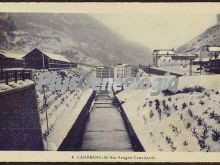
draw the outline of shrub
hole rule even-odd
[[[195,102],[194,104],[191,100],[189,104],[190,106],[191,104],[191,106],[195,104]]]
[[[150,118],[152,118],[154,115],[153,111],[151,109],[149,113]]]
[[[187,140],[186,142],[185,140],[183,143],[184,146],[187,146],[188,144]]]
[[[187,106],[187,104],[185,103],[182,104],[182,109],[185,109]]]
[[[157,99],[155,99],[155,103],[156,109],[159,109],[160,105],[160,101]]]
[[[201,100],[200,99],[199,104],[204,105],[205,103],[205,102]]]
[[[197,92],[201,92],[199,93],[203,92],[204,88],[203,88],[199,86],[195,86],[194,90]]]
[[[216,116],[215,111],[212,111],[209,115],[210,118],[214,118]]]
[[[218,116],[214,119],[216,120],[219,125],[220,123],[220,116]]]
[[[188,111],[189,116],[192,117],[193,115],[193,114],[190,108]]]
[[[198,142],[200,146],[201,149],[203,149],[207,147],[207,146],[204,139],[199,139]]]
[[[144,103],[143,108],[146,107],[146,103]]]
[[[198,138],[198,132],[197,134],[196,129],[197,128],[193,127],[192,132],[195,137]]]
[[[213,128],[212,133],[212,140],[216,142],[217,141],[220,139],[220,132],[216,129],[214,130]]]
[[[208,114],[208,110],[206,110],[202,113],[204,114]]]
[[[169,97],[168,100],[169,101],[171,102],[171,97]]]
[[[174,109],[177,110],[178,110],[178,106],[174,104],[173,105]]]
[[[153,101],[149,101],[149,107],[153,107],[152,106]]]
[[[175,151],[176,150],[176,146],[175,148],[172,144],[171,147],[172,151]]]
[[[167,89],[166,90],[162,90],[163,95],[165,96],[169,95],[168,96],[176,94],[176,92],[171,91]]]
[[[205,125],[203,129],[203,131],[201,137],[203,139],[204,139],[208,138],[207,133],[208,133],[208,129],[206,125]]]
[[[190,128],[191,127],[191,123],[187,123],[186,125],[186,129]]]
[[[181,113],[180,118],[180,120],[183,120],[183,115]]]
[[[160,108],[158,108],[158,110],[159,120],[161,120],[162,113]]]
[[[220,93],[218,91],[214,94],[218,95]]]
[[[165,138],[168,144],[171,144],[172,141],[170,137],[166,136]]]
[[[206,92],[203,94],[208,97],[210,97],[210,93]]]
[[[203,121],[202,119],[198,117],[197,120],[197,125],[200,126],[202,125]]]

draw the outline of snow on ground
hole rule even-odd
[[[54,115],[57,116],[54,127],[54,131],[50,134],[45,142],[45,148],[48,150],[57,150],[60,145],[72,127],[73,123],[74,124],[82,110],[87,100],[88,100],[92,93],[92,91],[91,89],[87,91],[78,91],[78,98],[76,94],[70,95],[69,94],[69,99],[66,100],[64,104],[62,104],[59,108],[60,114]]]
[[[117,96],[121,102],[126,114],[143,146],[146,151],[185,151],[192,152],[203,151],[220,152],[220,90],[218,85],[220,82],[220,75],[203,75],[201,76],[194,76],[188,77],[184,76],[180,78],[178,91],[174,93],[162,93],[157,96],[151,96],[147,90],[133,90],[120,92]]]
[[[40,121],[45,149],[48,150],[57,150],[63,140],[69,131],[76,120],[86,102],[90,96],[93,90],[88,90],[84,91],[77,89],[69,91],[63,90],[50,91],[46,85],[45,91],[37,90],[37,96],[38,106],[40,117]],[[79,77],[86,72],[79,70],[71,70],[66,70],[58,71],[61,76],[68,77]],[[39,78],[39,73],[46,72],[48,71],[36,71],[35,74],[35,81],[38,88],[39,82],[38,84]],[[46,128],[48,124],[48,129]],[[47,119],[48,116],[48,121]]]
[[[32,85],[34,82],[30,80],[24,80],[26,81],[18,80],[17,83],[13,82],[9,82],[8,85],[4,83],[0,83],[0,92],[7,91],[13,89],[17,89],[22,88],[26,86]]]

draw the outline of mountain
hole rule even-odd
[[[189,54],[200,54],[200,51],[203,46],[208,45],[216,46],[220,46],[220,15],[217,15],[217,24],[209,28],[201,34],[193,39],[189,42],[178,48],[177,51],[178,53]]]
[[[0,13],[0,49],[13,50],[23,52],[28,52],[35,48],[43,49],[44,50],[62,54],[68,56],[69,58],[78,62],[100,65],[102,64],[107,65],[111,65],[119,63],[138,64],[148,64],[151,60],[151,53],[148,48],[145,47],[132,42],[127,41],[119,35],[97,20],[86,14],[66,14],[44,13]]]

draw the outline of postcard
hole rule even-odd
[[[66,3],[0,3],[0,162],[7,162],[151,162],[220,162],[220,31],[220,3],[214,3]]]

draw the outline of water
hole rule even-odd
[[[127,131],[124,124],[123,120],[117,107],[116,107],[112,104],[113,96],[112,92],[100,91],[97,93],[97,97],[90,113],[90,116],[88,120],[85,132],[83,138],[83,143],[81,149],[81,150],[88,151],[133,151],[132,148],[128,135]]]

